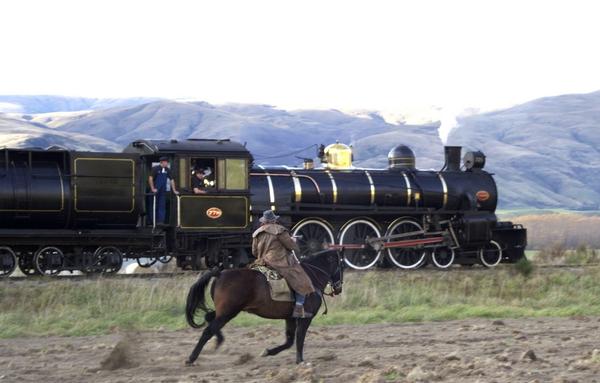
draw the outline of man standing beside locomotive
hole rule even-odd
[[[305,312],[304,307],[305,296],[315,292],[315,290],[310,279],[296,258],[290,251],[300,252],[299,247],[290,235],[287,229],[278,223],[279,216],[275,215],[272,210],[266,210],[260,219],[261,225],[253,234],[252,253],[257,259],[254,264],[269,266],[282,275],[295,293],[295,304],[293,312],[293,318],[308,318],[312,316],[312,313]]]
[[[159,157],[159,165],[153,167],[150,175],[148,179],[148,183],[151,190],[155,195],[154,201],[156,205],[154,208],[156,212],[156,220],[155,224],[162,224],[165,222],[166,214],[166,194],[171,189],[177,196],[179,193],[176,189],[175,181],[172,175],[171,169],[169,167],[169,161],[168,157]]]

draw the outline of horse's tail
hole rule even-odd
[[[215,312],[206,305],[205,298],[205,288],[209,285],[211,278],[215,277],[218,278],[221,272],[220,268],[216,267],[211,270],[201,275],[199,279],[191,286],[187,296],[186,309],[186,319],[189,325],[194,328],[201,328],[205,323],[213,320],[215,316]],[[199,309],[205,313],[205,322],[199,324],[195,322],[195,312]]]

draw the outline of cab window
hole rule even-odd
[[[218,159],[218,172],[219,176],[218,181],[218,185],[219,189],[238,190],[244,190],[248,188],[248,167],[246,159]]]
[[[211,158],[191,158],[189,171],[190,185],[190,189],[193,184],[193,180],[196,172],[201,170],[205,173],[204,184],[205,188],[215,188],[215,179],[219,177],[215,172],[215,159]]]

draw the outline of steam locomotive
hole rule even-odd
[[[343,248],[346,265],[360,271],[378,265],[414,269],[430,263],[439,268],[449,268],[452,264],[494,266],[502,262],[514,262],[524,256],[526,229],[510,222],[499,222],[496,216],[497,190],[492,175],[484,170],[485,156],[480,152],[468,152],[460,167],[461,147],[445,147],[446,162],[441,171],[416,170],[413,151],[405,145],[395,146],[388,155],[389,167],[385,169],[364,169],[353,167],[352,147],[337,143],[319,148],[318,157],[323,165],[317,169],[310,158],[300,168],[254,166],[252,154],[242,144],[228,140],[189,139],[185,140],[140,140],[132,142],[120,153],[98,153],[73,151],[58,147],[43,149],[4,149],[0,151],[0,257],[0,276],[8,276],[18,267],[25,275],[38,274],[54,275],[64,271],[81,271],[85,273],[112,273],[120,270],[124,259],[135,259],[142,267],[176,258],[177,266],[184,269],[200,269],[220,264],[226,267],[236,267],[249,263],[251,234],[258,224],[258,216],[266,209],[273,209],[297,239],[302,257],[325,248]],[[155,196],[148,191],[147,180],[158,159],[167,156],[181,194],[169,193],[167,223],[158,227],[151,218],[155,213]],[[212,170],[211,178],[206,180],[207,194],[191,193],[192,172],[199,167]]]

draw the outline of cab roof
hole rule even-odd
[[[250,153],[243,144],[227,139],[184,139],[182,140],[173,139],[169,140],[137,140],[129,144],[122,152],[132,152],[139,153],[143,155],[181,153],[192,154],[196,153],[200,154],[215,154],[224,153],[248,157],[252,157]]]

